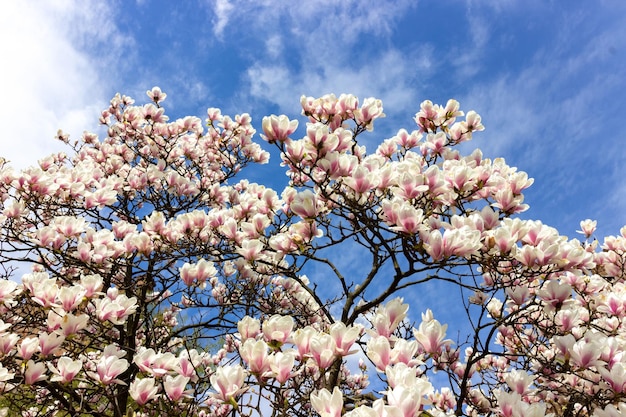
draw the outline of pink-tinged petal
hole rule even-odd
[[[159,389],[154,378],[144,378],[142,379],[136,379],[131,383],[129,388],[129,392],[131,396],[139,405],[143,405],[150,401],[154,400],[157,396]]]
[[[316,393],[311,394],[310,398],[311,404],[316,411],[323,417],[341,417],[343,408],[343,395],[341,391],[338,387],[334,387],[332,394],[326,389],[320,390]]]

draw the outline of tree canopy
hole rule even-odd
[[[532,417],[541,415],[609,417],[625,414],[626,362],[624,271],[626,228],[600,242],[594,236],[596,221],[581,221],[582,240],[568,238],[538,220],[523,220],[515,215],[526,210],[523,193],[534,181],[502,159],[485,159],[480,149],[463,156],[458,146],[483,129],[480,116],[450,99],[444,106],[422,101],[412,130],[401,129],[368,152],[363,137],[371,143],[375,121],[384,116],[381,100],[350,96],[302,97],[303,137],[294,140],[300,122],[283,115],[263,117],[261,139],[278,151],[290,184],[281,192],[246,175],[251,165],[269,163],[269,152],[254,140],[255,130],[250,115],[224,116],[219,109],[208,108],[206,121],[190,116],[170,121],[163,106],[166,95],[157,86],[147,92],[149,103],[137,106],[132,98],[117,94],[100,117],[106,137],[87,132],[76,141],[59,131],[58,139],[68,144],[67,152],[52,155],[19,172],[5,160],[0,170],[0,260],[5,275],[0,281],[0,407],[6,415],[43,416],[207,416],[248,415],[297,416],[479,416]],[[431,310],[437,304],[455,313],[456,338]],[[447,296],[416,305],[411,300],[435,287]]]

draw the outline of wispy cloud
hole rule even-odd
[[[486,48],[491,36],[488,23],[481,13],[476,11],[472,6],[472,2],[468,2],[466,9],[466,19],[468,27],[468,40],[461,45],[454,47],[449,59],[456,71],[456,76],[461,80],[469,80],[485,68],[483,63],[486,52]]]
[[[52,139],[60,127],[75,137],[90,126],[97,127],[97,116],[104,102],[106,76],[98,71],[85,48],[108,42],[115,43],[119,41],[118,36],[113,36],[108,7],[99,2],[63,3],[3,2],[0,8],[0,23],[6,40],[0,43],[0,55],[6,58],[0,83],[4,95],[7,99],[0,101],[0,114],[3,126],[3,134],[0,140],[0,153],[18,167],[29,165],[61,146]],[[102,55],[101,60],[106,61],[109,55]]]
[[[283,43],[282,36],[277,34],[273,34],[265,42],[265,48],[267,51],[269,56],[273,58],[278,58],[283,52]]]
[[[258,100],[276,105],[281,111],[291,113],[298,108],[299,95],[320,95],[331,92],[337,93],[348,92],[362,96],[376,96],[383,99],[389,108],[404,106],[415,100],[415,88],[410,84],[423,72],[430,70],[432,64],[429,47],[421,48],[418,54],[401,53],[389,40],[397,21],[412,7],[412,3],[407,1],[398,2],[392,7],[376,1],[353,1],[337,2],[324,0],[320,2],[287,3],[278,8],[272,2],[231,2],[236,10],[231,17],[245,24],[241,25],[228,25],[223,32],[224,39],[237,36],[250,28],[258,34],[264,49],[251,53],[242,88],[249,90],[249,100]]]
[[[230,17],[234,7],[228,0],[214,0],[213,4],[213,8],[215,15],[213,30],[214,34],[220,39],[223,34],[224,30],[229,23]]]
[[[428,71],[429,63],[427,59],[419,60],[403,56],[397,51],[391,50],[381,54],[376,61],[361,67],[347,68],[328,63],[321,68],[304,69],[298,72],[290,70],[286,65],[264,65],[260,62],[248,69],[247,77],[251,87],[250,92],[254,97],[268,101],[278,105],[281,111],[292,113],[298,106],[298,99],[300,95],[318,96],[329,93],[352,93],[362,98],[372,96],[382,99],[386,108],[397,111],[411,107],[416,110],[417,105],[416,88],[410,84],[415,81],[416,70]]]
[[[623,214],[623,162],[626,158],[624,147],[614,146],[626,139],[621,127],[623,123],[614,113],[613,103],[621,101],[620,95],[626,88],[626,73],[623,66],[626,61],[626,28],[623,17],[611,15],[611,10],[601,9],[597,13],[583,16],[580,12],[554,12],[555,32],[551,38],[545,40],[525,65],[502,72],[492,80],[486,79],[475,82],[462,99],[466,107],[477,109],[484,117],[484,123],[487,129],[472,146],[479,146],[491,156],[506,156],[510,163],[541,177],[528,194],[536,201],[540,198],[547,211],[542,217],[567,233],[583,218],[596,216],[615,219],[615,226],[626,221]],[[614,205],[617,200],[622,201],[621,205]]]
[[[166,105],[172,116],[200,112],[206,105],[225,107],[228,113],[249,111],[255,116],[278,111],[293,115],[299,113],[298,96],[348,92],[363,97],[373,96],[383,99],[388,118],[378,126],[411,127],[411,117],[422,100],[444,101],[451,96],[460,100],[464,110],[475,109],[483,116],[487,130],[468,146],[480,146],[488,156],[501,156],[535,176],[545,176],[553,186],[536,192],[549,201],[562,201],[565,190],[578,190],[600,208],[612,195],[622,193],[624,149],[620,112],[626,87],[626,2],[610,0],[568,8],[555,3],[484,0],[474,1],[460,0],[445,6],[404,0],[392,3],[369,0],[286,2],[279,7],[271,0],[200,0],[196,3],[166,7],[156,13],[147,2],[124,3],[124,9],[105,2],[5,2],[0,5],[0,24],[5,41],[0,44],[0,52],[7,62],[0,83],[6,98],[0,104],[0,117],[4,126],[0,153],[22,167],[60,147],[51,139],[60,127],[77,137],[85,129],[96,129],[96,117],[117,90],[141,100],[146,89],[159,84],[169,95]],[[608,185],[593,184],[601,174]],[[377,128],[376,137],[390,133]]]

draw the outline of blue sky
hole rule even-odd
[[[299,117],[299,96],[350,93],[363,98],[373,96],[383,100],[387,117],[377,122],[375,132],[366,138],[371,148],[401,128],[414,129],[413,117],[424,99],[445,103],[450,97],[459,100],[463,110],[477,110],[487,128],[463,148],[468,154],[477,146],[490,158],[503,157],[536,180],[525,196],[531,208],[523,217],[538,219],[575,238],[579,221],[588,218],[599,220],[598,236],[617,234],[626,221],[626,30],[626,2],[622,0],[488,0],[480,1],[340,0],[294,1],[246,0],[151,0],[67,1],[4,0],[0,2],[0,54],[2,58],[0,114],[0,154],[22,168],[63,146],[52,139],[60,127],[76,138],[85,130],[98,130],[98,115],[117,91],[144,103],[146,90],[158,84],[169,96],[164,103],[171,118],[194,115],[204,118],[206,107],[219,107],[227,114],[250,112],[259,132],[262,116],[274,113]],[[419,320],[419,313],[431,306],[443,323],[452,320],[436,288],[424,286],[414,296],[431,303],[412,307],[411,318]],[[275,153],[269,167],[254,171],[256,181],[267,183],[268,179],[285,178]],[[357,254],[341,253],[344,264],[358,265]]]
[[[0,103],[1,138],[0,153],[22,168],[61,146],[51,139],[60,127],[77,137],[84,130],[96,130],[98,113],[117,91],[144,102],[146,90],[158,84],[169,95],[165,103],[172,118],[191,114],[203,117],[207,107],[221,107],[226,114],[250,112],[259,131],[261,118],[271,112],[299,116],[299,96],[348,93],[383,99],[387,116],[367,139],[372,146],[402,127],[413,129],[412,118],[424,98],[443,103],[449,98],[458,99],[465,110],[473,109],[482,115],[486,130],[466,146],[467,152],[478,146],[489,157],[501,156],[536,179],[526,198],[532,209],[524,217],[540,219],[573,238],[582,218],[598,219],[600,235],[616,234],[626,222],[626,135],[623,112],[626,107],[626,2],[619,0],[595,1],[368,1],[241,1],[237,0],[169,1],[39,1],[7,0],[0,4],[0,54],[4,61],[0,85],[5,97]]]

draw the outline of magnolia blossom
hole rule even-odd
[[[391,363],[404,363],[409,364],[413,366],[421,363],[421,360],[414,358],[418,350],[418,343],[414,340],[399,339],[394,341],[392,350],[391,351]]]
[[[512,370],[505,378],[506,384],[510,387],[513,392],[516,392],[521,395],[527,394],[529,392],[529,388],[535,379],[535,377],[527,374],[525,371],[519,370]]]
[[[444,339],[447,327],[447,324],[441,325],[441,323],[433,318],[432,317],[432,313],[428,310],[418,328],[413,331],[415,337],[422,349],[426,352],[432,354],[437,354],[443,346],[449,345],[452,341],[447,339]]]
[[[2,332],[0,335],[0,354],[7,355],[14,350],[19,339],[19,335],[14,333],[10,333]]]
[[[578,340],[572,347],[570,352],[573,363],[581,368],[589,368],[600,364],[600,356],[601,352],[599,348],[599,340]]]
[[[15,373],[10,372],[0,364],[0,383],[10,380],[14,377]]]
[[[264,340],[259,340],[247,339],[243,344],[239,350],[239,352],[242,358],[247,364],[250,372],[256,375],[261,376],[270,369],[271,363],[268,354],[268,346]]]
[[[356,326],[348,327],[344,324],[340,322],[337,322],[330,326],[329,333],[334,340],[336,348],[335,350],[337,355],[345,356],[351,353],[350,349],[361,333],[361,326]]]
[[[343,405],[343,396],[338,387],[334,387],[332,394],[326,389],[322,389],[316,393],[311,394],[311,404],[315,410],[319,413],[321,417],[339,417],[342,415]]]
[[[103,284],[102,278],[98,275],[87,275],[81,277],[80,282],[81,287],[85,290],[84,297],[90,298],[98,294],[102,288]]]
[[[61,287],[57,294],[57,298],[60,305],[65,312],[70,312],[77,308],[79,304],[83,301],[83,298],[88,291],[81,286],[75,286],[69,287]]]
[[[318,367],[324,369],[328,368],[335,360],[336,345],[331,335],[323,333],[317,336],[312,338],[309,343],[309,352],[312,358]]]
[[[127,317],[135,312],[137,308],[137,299],[134,297],[128,297],[121,293],[114,298],[105,298],[97,300],[96,307],[96,311],[98,318],[102,321],[108,320],[115,324],[123,324]]]
[[[49,307],[53,305],[56,299],[59,288],[57,284],[57,280],[53,278],[44,278],[33,281],[30,288],[33,295],[33,300],[38,303],[44,307]]]
[[[410,385],[398,385],[391,389],[387,390],[386,395],[389,405],[399,408],[403,417],[408,417],[416,415],[422,404],[425,400],[426,395],[432,392],[432,387],[430,383],[423,379],[417,379]]]
[[[143,378],[134,380],[130,385],[129,392],[131,396],[139,405],[143,405],[150,401],[154,400],[157,396],[159,389],[154,378]]]
[[[174,377],[170,375],[167,375],[164,380],[163,385],[166,393],[168,397],[173,401],[178,401],[189,393],[185,389],[191,378],[183,375],[178,375]]]
[[[376,367],[375,368],[381,372],[388,367],[387,366],[391,364],[391,347],[388,338],[383,336],[378,336],[371,339],[367,342],[367,355],[372,361]]]
[[[281,384],[285,384],[292,375],[293,373],[292,371],[294,366],[295,358],[295,353],[291,351],[286,352],[277,352],[270,356],[270,367],[275,379]]]
[[[51,381],[58,381],[62,383],[67,383],[71,382],[82,369],[82,360],[72,360],[71,358],[63,356],[58,359],[56,366],[49,363],[47,365],[50,371],[54,374],[51,378]]]
[[[195,349],[191,349],[189,350],[185,350],[180,352],[178,359],[175,363],[175,372],[180,375],[187,377],[194,382],[198,380],[196,369],[205,359],[205,355],[201,354]]]
[[[89,375],[103,384],[106,385],[114,383],[122,383],[122,381],[116,378],[127,369],[129,365],[128,360],[111,355],[112,356],[103,356],[97,363],[96,368],[96,372],[90,372]]]
[[[375,330],[377,335],[388,337],[393,333],[406,316],[409,306],[410,305],[403,303],[403,298],[395,298],[383,306],[377,308],[372,321]]]
[[[297,194],[289,206],[291,211],[304,219],[312,219],[316,217],[319,211],[319,204],[316,195],[310,190],[306,190],[302,192]]]
[[[596,229],[597,225],[597,221],[589,219],[587,219],[580,222],[580,224],[581,230],[576,232],[581,233],[588,239],[592,236]]]
[[[366,126],[368,130],[373,130],[373,122],[375,119],[385,117],[383,110],[382,101],[378,99],[372,98],[366,98],[363,102],[362,106],[354,110],[354,117],[357,122]]]
[[[271,116],[263,118],[262,123],[263,130],[266,136],[265,139],[271,143],[278,141],[279,142],[285,142],[288,138],[298,127],[298,121],[294,120],[290,121],[286,116],[282,115],[281,116],[271,115]]]
[[[194,266],[186,262],[181,269],[180,267],[180,274],[181,278],[185,284],[189,286],[193,285],[196,281],[201,284],[213,277],[218,273],[212,262],[205,259],[200,259]]]
[[[465,257],[474,254],[480,247],[480,231],[464,227],[457,229],[446,229],[442,234],[440,230],[433,230],[428,236],[424,246],[429,255],[436,261],[453,256]]]
[[[298,329],[294,332],[292,337],[293,341],[297,348],[298,352],[298,358],[301,360],[307,356],[310,352],[310,345],[311,341],[319,334],[313,327],[308,326],[303,328]]]
[[[596,417],[617,417],[621,416],[626,415],[626,405],[622,402],[616,406],[612,404],[607,405],[604,409],[595,409],[593,416]]]
[[[15,304],[14,297],[18,295],[23,290],[18,286],[18,282],[7,280],[0,280],[0,303],[4,304],[6,308],[12,306]]]
[[[148,104],[135,104],[132,98],[117,94],[101,114],[102,137],[88,131],[74,141],[60,130],[56,136],[68,149],[42,158],[35,166],[18,171],[0,158],[0,257],[7,276],[0,280],[0,391],[8,395],[0,415],[50,416],[74,412],[116,414],[261,415],[269,408],[279,414],[318,414],[324,416],[475,416],[528,417],[569,414],[579,417],[611,417],[626,414],[620,402],[626,388],[625,296],[626,227],[602,240],[593,239],[597,221],[583,220],[579,228],[586,241],[568,238],[544,223],[515,217],[526,208],[524,192],[534,181],[501,158],[488,159],[478,149],[468,154],[459,145],[484,128],[479,114],[461,111],[455,99],[441,105],[425,100],[415,115],[415,125],[377,143],[367,132],[384,113],[382,102],[374,97],[360,100],[348,94],[301,98],[305,130],[295,139],[298,121],[270,114],[260,122],[267,145],[274,147],[290,183],[282,192],[248,180],[248,165],[268,162],[269,154],[255,142],[255,127],[249,114],[223,115],[219,109],[209,108],[204,122],[193,115],[170,120],[163,106],[166,95],[157,86],[147,91]],[[445,293],[436,300],[460,321],[454,334],[458,349],[445,337],[449,326],[435,319],[421,290],[442,283]],[[416,329],[406,299],[426,309]],[[32,263],[29,274],[10,276],[15,262]]]
[[[294,322],[292,318],[288,316],[273,315],[267,320],[262,323],[262,331],[265,338],[268,342],[273,342],[279,344],[283,344],[289,340],[294,324]]]
[[[253,261],[259,258],[259,256],[263,249],[263,244],[260,240],[256,239],[248,240],[242,242],[241,246],[237,251],[242,255],[245,260],[249,261]]]
[[[254,338],[260,333],[261,326],[260,321],[253,318],[249,316],[245,316],[242,320],[239,321],[237,327],[241,338],[244,343],[247,339]]]
[[[45,363],[41,362],[34,362],[33,360],[29,360],[26,364],[24,375],[24,383],[28,385],[32,385],[39,381],[45,380],[47,377],[45,373],[46,371],[46,367]]]
[[[498,391],[499,392],[494,393],[499,402],[498,407],[500,415],[504,417],[535,417],[546,416],[546,411],[545,413],[546,405],[543,403],[536,403],[530,404],[522,400],[522,397],[517,393],[510,393]],[[553,414],[547,414],[551,416]]]
[[[142,346],[134,357],[133,362],[138,366],[141,371],[149,373],[155,376],[162,376],[176,368],[177,359],[173,353],[169,352],[161,353],[162,352],[157,353],[152,349],[147,349]]]
[[[39,337],[39,344],[41,355],[46,356],[50,355],[55,353],[65,340],[65,336],[52,333],[50,334],[43,333]]]
[[[18,355],[25,360],[29,360],[39,347],[39,339],[34,337],[27,337],[22,340],[18,349]]]
[[[158,103],[164,100],[167,96],[167,94],[161,91],[162,90],[158,87],[153,87],[152,89],[147,91],[146,94],[156,103]]]
[[[59,323],[60,331],[65,338],[74,334],[78,333],[87,327],[89,316],[86,314],[81,314],[77,316],[68,313],[61,318]]]
[[[398,363],[392,366],[387,366],[385,369],[385,374],[388,379],[388,383],[389,387],[394,388],[401,385],[408,386],[415,382],[418,377],[418,368],[410,366],[405,363]]]
[[[217,368],[214,374],[210,378],[211,385],[215,391],[212,396],[221,401],[228,403],[235,401],[238,396],[247,390],[247,387],[244,385],[245,371],[241,366],[223,366]]]

